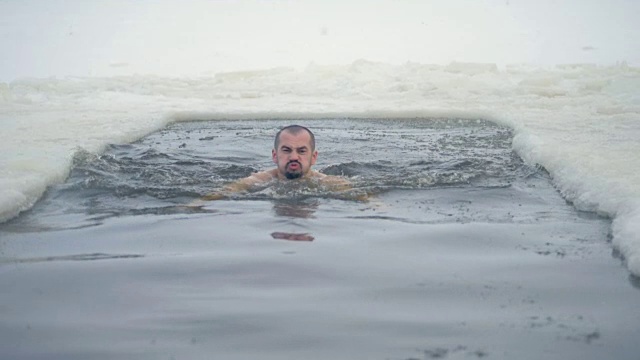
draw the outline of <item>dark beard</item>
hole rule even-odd
[[[302,177],[302,172],[288,172],[288,171],[284,174],[286,178],[290,180],[297,179]]]
[[[285,172],[284,174],[287,179],[291,180],[300,178],[303,174],[302,170],[302,166],[299,162],[294,160],[287,164],[285,168]],[[294,163],[298,164],[299,170],[300,171],[289,172],[291,171],[286,171],[290,163]]]

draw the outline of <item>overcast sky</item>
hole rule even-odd
[[[76,1],[0,0],[0,81],[9,81],[19,77],[76,76],[95,76],[127,74],[196,75],[228,71],[277,67],[282,66],[303,68],[310,63],[325,64],[347,64],[359,59],[399,64],[409,61],[444,65],[452,61],[495,63],[501,66],[512,63],[543,65],[562,63],[593,63],[607,65],[625,61],[631,65],[640,65],[640,0],[538,0],[340,1]]]

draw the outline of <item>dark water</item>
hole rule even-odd
[[[100,155],[80,151],[75,158],[73,171],[66,183],[51,190],[46,198],[29,214],[18,220],[18,226],[31,226],[53,216],[52,222],[42,225],[53,227],[78,226],[78,217],[71,216],[71,224],[66,224],[65,215],[78,214],[89,223],[111,216],[148,213],[160,214],[186,211],[174,207],[221,188],[225,184],[273,166],[270,155],[274,135],[285,121],[266,121],[194,122],[176,124],[132,144],[113,145]],[[299,201],[308,198],[351,198],[362,193],[377,194],[391,190],[434,189],[447,187],[470,188],[506,188],[529,177],[547,177],[543,171],[524,165],[511,148],[511,130],[480,120],[436,119],[425,121],[416,119],[370,120],[313,120],[309,125],[315,131],[320,154],[316,168],[326,174],[346,176],[354,185],[354,189],[344,195],[307,187],[276,186],[256,192],[235,195],[236,199],[294,200]]]
[[[285,183],[191,209],[181,206],[230,182],[271,166],[270,153],[275,132],[290,121],[191,122],[174,125],[132,144],[110,146],[103,154],[78,153],[69,181],[52,189],[32,210],[0,227],[0,353],[11,359],[403,359],[638,359],[640,291],[608,244],[609,220],[575,210],[558,195],[544,170],[526,165],[511,151],[511,131],[484,121],[391,119],[374,121],[338,119],[306,121],[316,134],[319,153],[318,169],[329,174],[347,176],[355,188],[344,194]],[[372,193],[371,202],[352,201],[353,194]]]

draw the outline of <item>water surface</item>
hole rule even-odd
[[[193,209],[181,206],[233,180],[271,167],[270,152],[275,131],[291,121],[207,121],[176,124],[131,144],[111,146],[102,154],[79,152],[68,181],[51,189],[33,209],[0,226],[0,347],[9,358],[91,359],[224,358],[395,359],[466,358],[517,359],[636,359],[640,347],[637,343],[640,293],[608,242],[610,220],[576,210],[560,197],[544,169],[525,165],[511,150],[512,131],[481,120],[435,119],[404,119],[382,120],[325,119],[304,122],[316,132],[319,157],[317,168],[326,173],[349,177],[355,188],[343,194],[288,183],[272,186]],[[307,234],[307,241],[288,241],[273,235],[280,234]],[[371,193],[370,202],[351,200],[353,194]]]

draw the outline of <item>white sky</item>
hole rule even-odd
[[[625,61],[631,65],[640,65],[640,0],[548,0],[330,1],[76,1],[0,0],[0,82],[22,77],[122,75],[126,74],[197,75],[228,71],[284,66],[302,68],[312,62],[320,64],[346,64],[361,59],[397,64],[409,61],[442,64],[453,61],[495,63],[501,66],[512,63],[543,65],[562,63],[583,63],[612,64]]]

